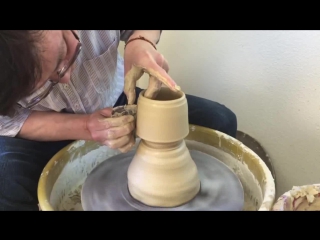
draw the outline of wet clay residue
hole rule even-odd
[[[320,200],[319,196],[317,197],[316,197],[314,201],[311,203],[310,203],[307,201],[303,201],[297,206],[296,211],[320,211]]]
[[[59,207],[58,205],[58,210],[61,211],[83,211],[83,209],[81,203],[81,194],[82,184],[68,193],[67,193],[60,203]],[[253,199],[249,197],[249,195],[245,193],[244,198],[244,211],[256,211],[258,210],[256,205]]]
[[[290,195],[294,198],[293,203],[293,207],[294,211],[319,211],[320,209],[320,199],[319,197],[320,193],[319,189],[315,186],[312,185],[310,186],[294,187],[292,191],[291,189]]]
[[[88,173],[97,165],[106,159],[116,154],[116,151],[113,150],[106,147],[101,147],[101,148],[91,152],[88,154],[83,156],[69,164],[62,173],[59,178],[61,181],[56,181],[51,201],[58,211],[83,211],[81,203],[81,193],[82,185],[84,182]],[[241,180],[245,187],[244,202],[244,211],[257,211],[259,208],[262,200],[260,194],[261,189],[260,189],[255,181],[253,176],[242,162],[238,161],[233,157],[214,147],[188,140],[186,142],[189,149],[203,150],[205,152],[210,153],[221,160],[233,169]]]
[[[273,206],[273,211],[319,211],[320,209],[320,186],[319,184],[315,184],[313,185],[295,186],[289,191],[288,191],[281,196]]]
[[[137,105],[123,105],[125,106],[120,106],[113,108],[112,115],[112,117],[118,117],[127,115],[131,115],[135,117],[136,118],[137,109]]]
[[[83,211],[82,205],[81,202],[81,197],[82,183],[81,185],[72,190],[68,193],[66,195],[62,200],[60,205],[58,206],[58,210],[61,211]]]

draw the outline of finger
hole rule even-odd
[[[159,80],[164,84],[170,89],[175,92],[179,91],[181,89],[162,67],[157,64],[156,62],[152,61],[149,58],[149,62],[142,66],[148,66],[146,67],[142,67],[143,71],[147,72],[149,75],[153,76]]]
[[[123,116],[111,118],[101,118],[97,120],[102,124],[104,128],[103,130],[108,129],[114,127],[124,126],[125,125],[131,122],[134,122],[134,116],[130,115],[125,115]]]
[[[135,128],[135,124],[134,122],[130,122],[130,123],[123,125],[125,126],[115,127],[109,128],[106,132],[106,136],[108,140],[113,140],[121,137],[127,135],[131,134],[132,132]]]
[[[129,142],[129,143],[124,146],[119,148],[119,151],[123,153],[125,153],[129,151],[134,147],[135,143],[135,139],[133,135],[132,134]]]
[[[156,64],[157,62],[159,66],[160,66],[167,72],[169,71],[169,67],[168,62],[164,57],[161,53],[160,56],[159,54],[156,60]]]
[[[106,117],[111,117],[113,109],[111,108],[105,108],[101,110],[100,111],[99,113],[103,116]]]
[[[169,70],[169,65],[166,59],[164,59],[163,65],[162,67],[168,74]]]
[[[161,88],[162,84],[162,82],[157,79],[153,76],[150,76],[149,80],[149,84],[144,94],[144,97],[151,99],[155,99]]]
[[[131,69],[128,72],[125,77],[124,90],[125,95],[127,96],[128,102],[129,105],[134,104],[136,96],[135,90],[136,86],[136,81],[138,81],[144,73],[142,69],[133,65]]]
[[[162,82],[160,81],[155,77],[151,75],[150,74],[149,80],[149,84],[145,92],[144,96],[147,98],[151,99],[155,99],[159,92],[162,86]],[[162,54],[160,54],[157,60],[157,62],[162,68],[168,72],[169,66],[168,68],[168,64],[166,60]]]
[[[110,140],[105,141],[104,144],[112,149],[116,149],[121,148],[130,143],[131,139],[131,135],[126,135],[116,139]]]

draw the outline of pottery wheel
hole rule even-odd
[[[238,178],[225,164],[213,157],[200,151],[190,150],[191,157],[197,165],[199,177],[201,182],[201,189],[194,199],[183,205],[176,207],[167,208],[161,207],[150,207],[134,199],[130,194],[127,185],[127,171],[135,152],[133,150],[127,153],[114,156],[103,162],[94,169],[88,176],[82,188],[81,196],[82,206],[85,211],[177,211],[242,211],[244,203],[244,193],[241,182]]]

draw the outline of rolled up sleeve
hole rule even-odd
[[[134,30],[120,30],[120,40],[126,42],[132,34],[133,34]]]
[[[8,116],[1,116],[0,114],[0,136],[4,136],[13,137],[17,136],[17,135],[21,129],[24,123],[31,113],[31,110],[17,107],[14,112],[14,115],[10,117]]]

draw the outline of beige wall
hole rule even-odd
[[[157,49],[168,59],[170,67],[170,74],[186,93],[197,95],[222,103],[231,108],[238,115],[239,129],[249,134],[258,140],[269,154],[276,170],[277,179],[278,195],[290,189],[295,185],[301,185],[311,183],[320,183],[320,40],[320,31],[163,31],[162,38]],[[147,78],[145,75],[138,86],[146,87]],[[119,48],[122,52],[123,44]]]

